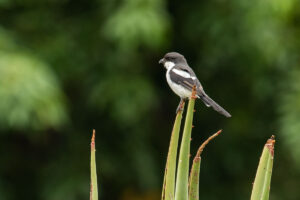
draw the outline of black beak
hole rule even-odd
[[[159,64],[164,64],[165,60],[164,58],[163,58],[159,60]]]

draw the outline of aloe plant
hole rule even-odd
[[[191,134],[193,126],[192,124],[196,94],[195,88],[194,88],[188,105],[182,138],[179,155],[179,161],[177,166],[176,161],[179,135],[182,116],[182,111],[178,112],[176,117],[171,136],[171,138],[165,171],[164,181],[162,195],[162,200],[192,200],[193,198],[196,200],[199,198],[199,180],[201,153],[208,142],[220,134],[221,130],[212,136],[207,139],[199,148],[195,158],[193,164],[190,177],[189,176],[189,168],[190,148]],[[175,188],[175,195],[174,192],[174,186]],[[177,168],[177,174],[175,174]]]
[[[219,135],[222,131],[223,130],[220,130],[214,134],[207,139],[198,149],[196,156],[194,158],[191,171],[190,173],[189,184],[189,200],[199,200],[199,186],[200,172],[201,158],[201,154],[203,151],[206,145],[213,139]]]
[[[195,92],[195,87],[193,87],[193,91],[188,105],[185,122],[183,134],[180,149],[179,159],[177,173],[176,181],[175,200],[188,200],[188,184],[189,164],[190,150],[190,146],[192,127],[193,115],[194,111],[195,99],[196,99],[195,95],[196,91]]]
[[[176,163],[177,159],[178,144],[180,128],[182,119],[182,114],[184,107],[184,102],[181,106],[181,110],[178,111],[173,128],[171,136],[170,144],[168,154],[165,171],[163,187],[162,194],[162,199],[165,200],[174,200],[175,184]]]
[[[220,130],[216,133],[208,138],[198,149],[196,156],[195,155],[189,177],[189,168],[190,146],[194,108],[195,102],[195,87],[193,87],[193,92],[188,105],[185,122],[179,155],[179,161],[177,165],[177,155],[179,135],[182,118],[182,111],[184,107],[182,103],[182,109],[177,113],[172,132],[165,172],[162,195],[162,200],[199,200],[199,186],[201,158],[201,154],[208,143],[213,139],[220,134],[222,130]],[[270,186],[274,155],[274,148],[275,140],[273,135],[266,143],[261,156],[255,179],[251,196],[251,200],[268,200],[269,198]],[[97,176],[96,169],[95,146],[95,131],[94,129],[91,141],[91,173],[90,196],[90,200],[98,200]]]
[[[93,130],[93,133],[91,141],[91,161],[90,165],[91,169],[91,175],[90,192],[90,200],[98,200],[98,194],[97,179],[96,166],[95,149],[95,130]]]
[[[176,161],[179,135],[182,116],[182,111],[178,112],[177,114],[172,132],[169,150],[166,164],[162,196],[162,200],[199,200],[199,182],[200,176],[201,154],[206,145],[213,139],[221,133],[221,130],[210,137],[200,146],[194,159],[190,173],[188,177],[189,169],[190,146],[192,126],[195,101],[195,88],[194,88],[188,105],[182,138],[179,155],[179,161],[177,165]],[[275,141],[273,135],[265,145],[259,164],[251,196],[251,200],[269,200],[269,195],[272,171],[274,152],[274,147]],[[175,174],[177,169],[176,177]],[[174,191],[174,186],[175,188],[175,194]]]
[[[260,159],[259,164],[256,175],[251,196],[251,200],[268,200],[269,198],[270,187],[272,171],[274,155],[274,148],[275,140],[273,135],[270,139],[268,139],[265,145]]]

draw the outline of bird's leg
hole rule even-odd
[[[179,111],[183,111],[185,101],[182,97],[180,101],[180,102],[176,110],[176,115]]]

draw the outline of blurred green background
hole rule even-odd
[[[227,119],[198,101],[195,114],[192,147],[193,154],[204,139],[219,129],[224,129],[223,133],[204,150],[201,174],[200,199],[228,199],[232,200],[249,199],[258,162],[265,141],[274,133],[277,137],[271,193],[271,200],[295,200],[300,198],[300,2],[296,0],[213,0],[209,1],[111,0],[0,0],[0,200],[81,200],[89,198],[89,145],[92,129],[96,129],[97,158],[100,199],[113,200],[159,200],[164,168],[175,112],[179,99],[169,88],[165,80],[165,69],[157,63],[166,52],[177,51],[185,55],[209,95],[232,114],[233,118]]]

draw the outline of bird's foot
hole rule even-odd
[[[184,99],[181,99],[181,100],[176,110],[176,115],[178,112],[182,112],[183,111],[185,102]]]

